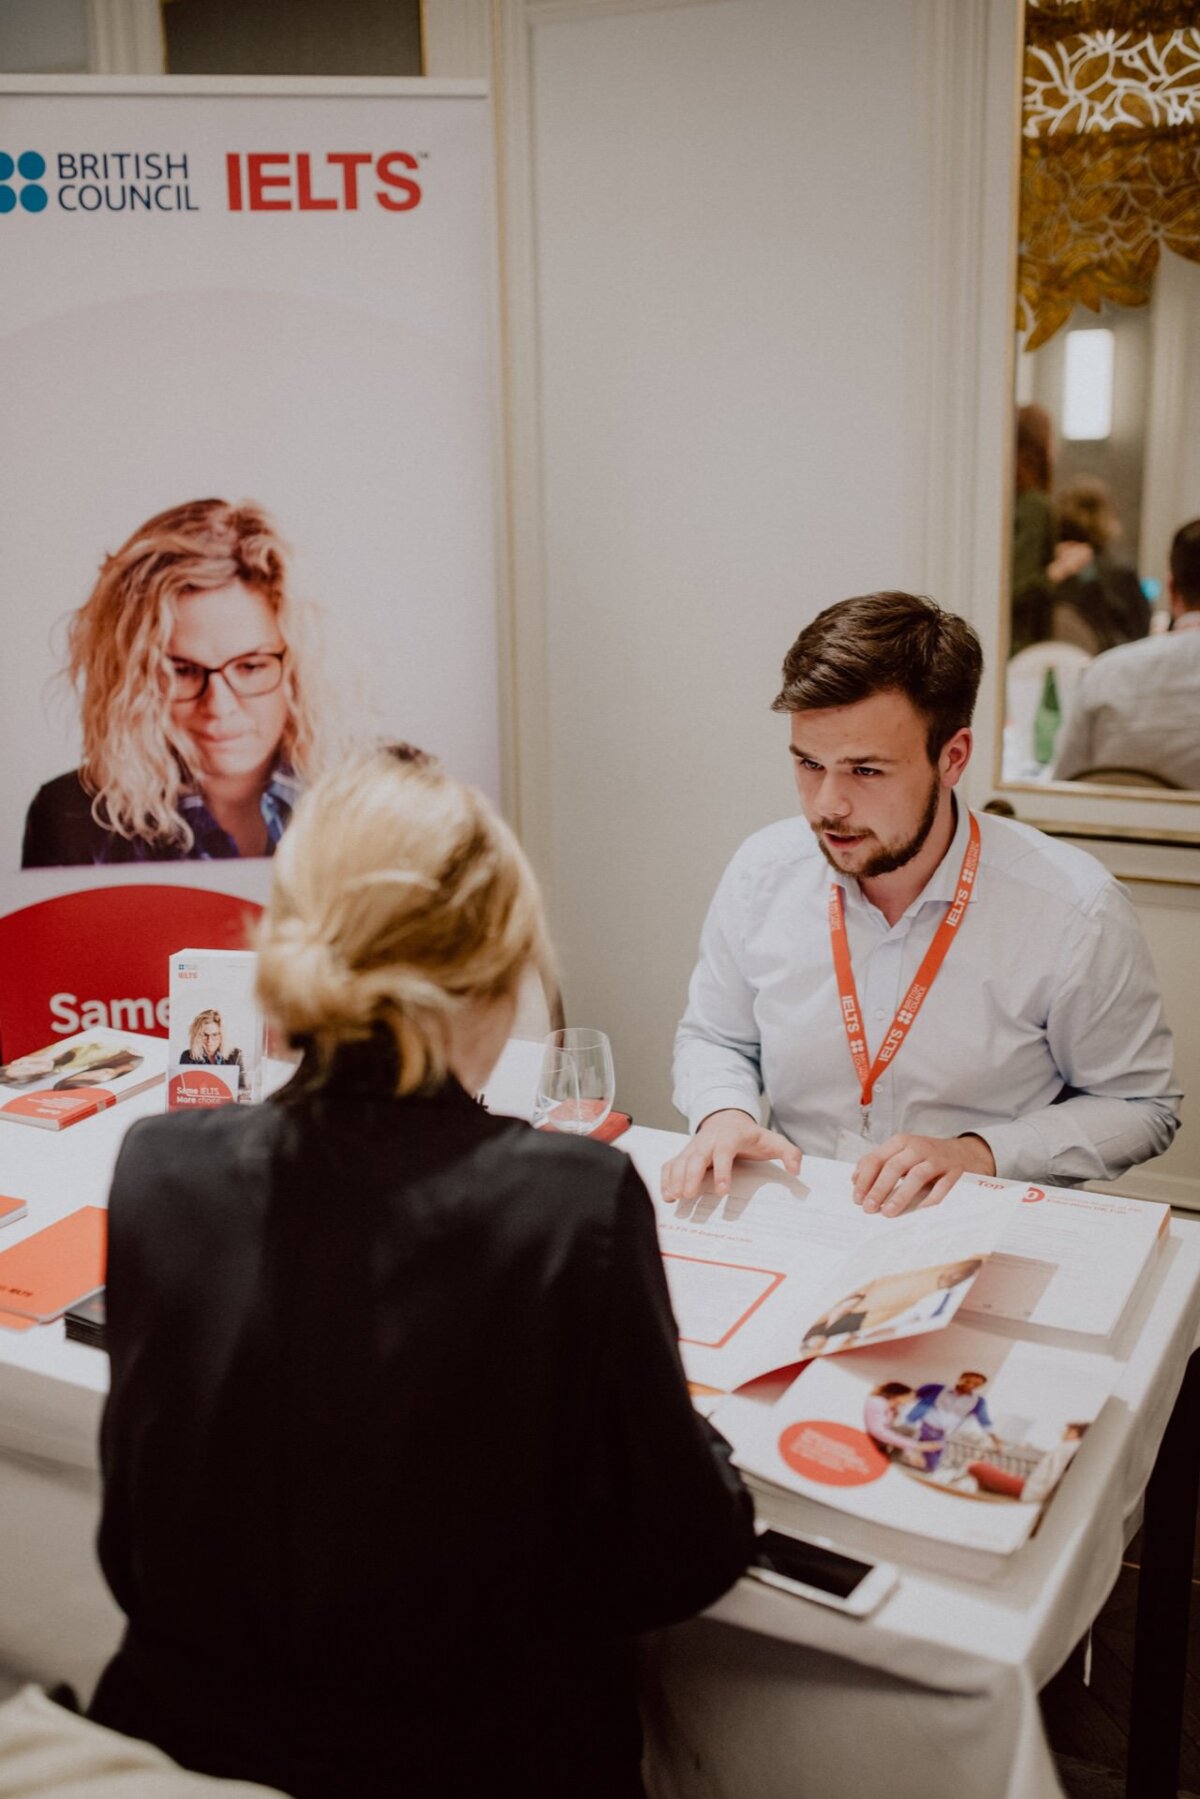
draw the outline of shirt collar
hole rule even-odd
[[[268,854],[272,854],[290,820],[301,791],[301,783],[292,767],[282,757],[274,767],[260,798],[260,809],[268,834]],[[233,840],[214,820],[198,787],[180,793],[179,811],[187,818],[194,835],[193,858],[205,860],[236,857],[238,852]]]
[[[957,894],[959,878],[969,839],[970,812],[952,793],[951,800],[956,820],[954,834],[942,859],[924,887],[902,916],[911,917],[927,902],[951,904]],[[864,906],[870,905],[857,879],[836,869],[831,869],[832,879],[842,887],[848,898]],[[970,886],[968,898],[972,900],[977,896],[978,881]]]

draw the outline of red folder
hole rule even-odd
[[[0,1226],[15,1222],[27,1213],[27,1205],[25,1201],[16,1197],[0,1195]]]
[[[92,1294],[105,1284],[107,1213],[102,1207],[84,1207],[0,1253],[0,1311],[35,1322],[45,1322],[61,1315],[70,1306]]]

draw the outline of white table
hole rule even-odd
[[[930,1572],[928,1550],[908,1538],[798,1498],[789,1502],[789,1517],[869,1559],[894,1561],[902,1570],[901,1585],[869,1622],[854,1620],[744,1579],[700,1621],[664,1633],[646,1671],[656,1760],[655,1799],[837,1799],[931,1799],[1040,1799],[1061,1793],[1040,1720],[1037,1691],[1057,1672],[1102,1606],[1115,1580],[1197,1339],[1200,1322],[1200,1224],[1172,1221],[1168,1239],[1109,1350],[1128,1365],[1034,1537],[997,1579],[981,1582]],[[1194,1364],[1175,1432],[1174,1466],[1164,1466],[1155,1517],[1147,1516],[1134,1717],[1131,1726],[1131,1794],[1174,1799],[1200,1439],[1200,1364]],[[660,1167],[685,1139],[670,1133],[634,1129],[622,1140],[655,1196]]]
[[[1113,1400],[1092,1429],[1037,1535],[998,1579],[983,1585],[906,1563],[906,1538],[812,1507],[812,1529],[902,1568],[901,1585],[872,1620],[858,1622],[744,1579],[702,1619],[647,1639],[642,1660],[654,1799],[964,1799],[1056,1799],[1061,1792],[1041,1726],[1036,1692],[1060,1667],[1110,1591],[1195,1345],[1200,1314],[1200,1224],[1173,1223],[1169,1239],[1112,1349],[1128,1362]],[[97,1351],[65,1340],[60,1322],[21,1334],[0,1333],[0,1692],[25,1680],[68,1680],[87,1693],[119,1636],[120,1622],[92,1553],[98,1501],[96,1441],[108,1363]],[[1186,1606],[1200,1425],[1193,1377],[1186,1411],[1178,1415],[1158,1529],[1141,1579],[1159,1613],[1152,1636],[1164,1655],[1142,1674],[1141,1720],[1133,1728],[1145,1781],[1129,1789],[1154,1799],[1173,1790],[1168,1762],[1178,1743],[1178,1711],[1156,1718],[1146,1698],[1162,1707],[1183,1647],[1171,1639],[1153,1583]],[[29,1200],[29,1216],[0,1232],[0,1247],[105,1194],[120,1139],[133,1119],[162,1106],[161,1088],[61,1134],[9,1127],[0,1138],[0,1190]],[[522,1110],[531,1096],[537,1046],[514,1043],[488,1089],[493,1110]],[[621,1140],[656,1195],[658,1169],[682,1138],[635,1127]]]

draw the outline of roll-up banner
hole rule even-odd
[[[403,740],[436,752],[455,773],[496,795],[499,781],[494,519],[492,138],[485,89],[474,83],[0,77],[0,637],[3,667],[0,775],[0,1060],[91,1028],[165,1029],[168,955],[183,946],[240,947],[270,881],[270,859],[303,786],[351,740]]]

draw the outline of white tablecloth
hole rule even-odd
[[[811,1504],[811,1530],[901,1567],[901,1585],[872,1619],[861,1622],[744,1579],[702,1619],[646,1639],[643,1659],[651,1791],[661,1799],[994,1799],[1056,1799],[1061,1792],[1041,1727],[1035,1694],[1066,1659],[1111,1589],[1200,1321],[1200,1224],[1177,1222],[1111,1349],[1128,1363],[1111,1402],[1089,1434],[1037,1533],[996,1580],[968,1581],[915,1563],[912,1541]],[[96,1436],[108,1368],[103,1354],[66,1340],[60,1323],[0,1338],[0,1695],[27,1680],[71,1680],[86,1694],[118,1637],[121,1621],[99,1577],[92,1546],[97,1511]],[[120,1138],[133,1118],[162,1105],[161,1088],[61,1135],[0,1125],[0,1191],[26,1198],[30,1216],[0,1232],[0,1247],[105,1194]],[[537,1064],[537,1046],[513,1044],[488,1091],[496,1111],[526,1109]],[[657,1197],[657,1170],[682,1138],[636,1127],[621,1140]]]

